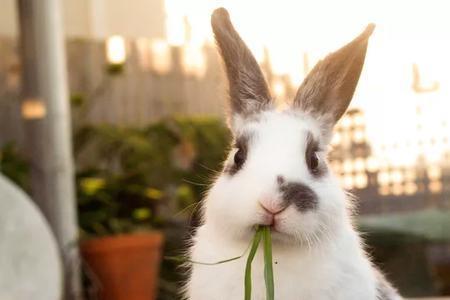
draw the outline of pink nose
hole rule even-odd
[[[277,226],[276,225],[276,215],[280,213],[286,209],[286,207],[282,207],[274,205],[268,206],[270,205],[265,205],[262,203],[260,203],[260,206],[264,209],[265,213],[263,217],[262,225],[269,225],[273,227]]]
[[[284,207],[273,205],[266,205],[262,203],[260,203],[261,206],[265,211],[273,216],[280,213],[286,209],[286,207]]]

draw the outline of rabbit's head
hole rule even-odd
[[[237,238],[248,238],[256,224],[272,225],[274,241],[294,243],[310,243],[341,228],[349,223],[345,193],[327,165],[326,153],[334,125],[345,112],[351,100],[363,66],[369,37],[374,29],[374,25],[369,25],[362,34],[341,49],[329,55],[315,66],[299,88],[290,106],[282,110],[276,108],[262,72],[255,59],[232,25],[227,11],[221,7],[212,14],[212,27],[224,63],[229,84],[229,123],[234,138],[233,145],[222,172],[213,185],[206,200],[204,213],[208,226],[214,226],[224,234]]]

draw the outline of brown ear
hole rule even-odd
[[[319,118],[327,122],[332,126],[336,123],[345,112],[352,98],[362,70],[366,53],[369,38],[375,28],[374,24],[369,24],[364,31],[356,38],[348,44],[337,51],[330,54],[313,68],[298,90],[294,100],[294,106]]]
[[[268,105],[271,101],[270,93],[262,72],[254,57],[232,25],[227,9],[219,8],[214,11],[212,15],[211,22],[216,41],[225,65],[229,86],[229,91],[232,111],[239,114],[248,115],[258,111]]]

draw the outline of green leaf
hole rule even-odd
[[[250,300],[251,298],[252,283],[251,276],[251,265],[254,258],[260,242],[262,234],[261,228],[257,227],[256,233],[255,233],[250,251],[246,264],[245,273],[245,279],[244,283],[245,287],[245,300]]]
[[[272,249],[271,234],[270,229],[267,225],[262,228],[263,235],[264,255],[264,275],[266,287],[266,300],[274,300],[274,279],[273,272],[272,253]]]
[[[186,262],[194,264],[203,265],[209,265],[207,266],[217,265],[230,262],[241,258],[245,253],[242,255],[227,259],[215,262],[203,262],[190,260],[185,258],[181,256],[165,256],[164,259],[181,263],[185,263]]]

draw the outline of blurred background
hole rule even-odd
[[[117,290],[125,273],[138,283],[140,274],[125,258],[135,256],[147,270],[141,272],[143,282],[153,282],[155,294],[144,299],[179,299],[177,292],[185,274],[178,263],[162,257],[180,255],[194,226],[198,223],[198,203],[225,156],[230,136],[225,124],[226,83],[209,24],[212,9],[223,6],[228,9],[235,25],[261,65],[274,95],[279,103],[291,100],[301,82],[318,60],[348,42],[373,21],[377,27],[370,41],[364,69],[350,109],[336,127],[330,154],[331,165],[344,187],[356,195],[359,216],[354,220],[366,239],[368,253],[406,297],[450,296],[450,75],[450,24],[447,1],[389,1],[307,1],[267,0],[260,1],[174,0],[75,0],[53,1],[2,0],[0,12],[0,172],[28,194],[49,223],[61,253],[66,288],[65,299],[121,299]],[[132,269],[115,278],[118,268]],[[9,215],[6,208],[0,216]]]

